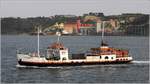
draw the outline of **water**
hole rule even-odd
[[[127,37],[113,36],[109,36],[105,37],[105,41],[111,46],[113,47],[124,48],[129,49],[133,56],[134,60],[132,64],[126,64],[106,65],[101,65],[79,66],[57,67],[33,67],[21,66],[17,65],[16,54],[16,49],[20,49],[21,48],[26,50],[27,51],[36,51],[37,47],[36,40],[37,42],[37,37],[35,36],[2,36],[1,39],[1,81],[7,83],[148,83],[149,81],[149,41],[148,37]],[[86,52],[89,48],[94,47],[98,47],[100,44],[100,36],[69,36],[64,36],[60,38],[61,42],[65,44],[64,45],[70,49],[69,52],[71,53]],[[45,49],[48,45],[57,40],[56,36],[41,36],[40,39],[40,47],[41,49]]]

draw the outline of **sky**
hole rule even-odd
[[[150,0],[1,0],[0,3],[0,16],[3,17],[30,17],[45,16],[47,17],[55,15],[82,15],[86,13],[93,12],[103,12],[105,16],[106,15],[118,15],[122,13],[139,13],[150,14]]]

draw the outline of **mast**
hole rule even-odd
[[[104,20],[102,23],[103,27],[102,28],[102,43],[104,39],[104,28],[105,24],[104,26],[105,22]]]
[[[108,46],[108,44],[104,43],[104,33],[105,21],[103,21],[102,24],[103,25],[102,30],[102,37],[101,46]]]
[[[37,43],[38,49],[37,47],[38,57],[40,57],[39,52],[40,54],[39,49],[39,33],[40,31],[38,26],[38,36],[37,34],[38,39]]]
[[[60,32],[56,32],[57,37],[58,35],[57,42],[58,43],[59,43],[59,39],[61,35]]]

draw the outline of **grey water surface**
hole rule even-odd
[[[29,67],[21,66],[19,67],[15,65],[17,65],[16,54],[16,49],[21,49],[25,51],[26,52],[36,52],[37,46],[37,37],[35,36],[22,36],[24,35],[18,36],[2,35],[1,38],[1,82],[10,83],[148,83],[149,81],[149,37],[137,37],[115,36],[106,36],[104,40],[112,47],[122,48],[129,49],[130,53],[130,55],[132,55],[134,60],[132,64],[125,64],[105,65],[87,65],[83,66],[51,67]],[[101,37],[99,36],[63,36],[59,39],[65,46],[69,48],[69,52],[72,53],[86,52],[89,49],[93,47],[99,47],[101,39]],[[57,41],[57,36],[40,36],[40,47],[41,49],[45,49],[52,43],[56,41]]]

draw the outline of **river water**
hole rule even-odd
[[[104,40],[112,47],[115,47],[129,49],[130,53],[133,57],[134,60],[132,64],[126,64],[104,65],[77,66],[57,67],[31,67],[19,66],[17,65],[16,54],[16,49],[23,49],[26,51],[36,51],[37,47],[37,37],[35,36],[10,36],[5,35],[1,36],[1,82],[10,83],[148,83],[149,81],[149,37],[141,37],[111,36],[106,36]],[[65,46],[69,48],[69,52],[72,53],[86,52],[89,48],[93,47],[97,47],[100,45],[101,37],[99,36],[63,36],[59,39]],[[58,40],[56,36],[40,36],[40,49],[46,49],[47,46],[52,43]]]

